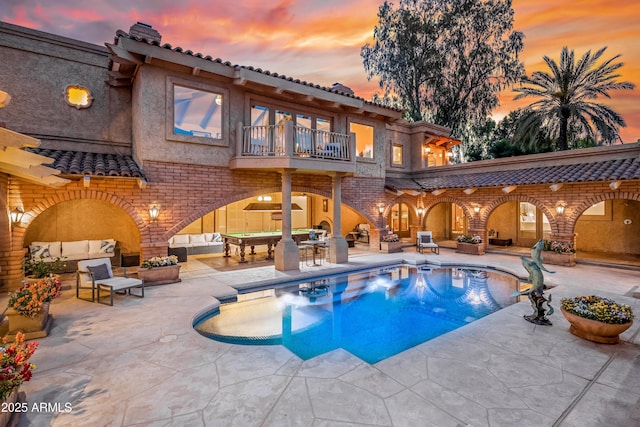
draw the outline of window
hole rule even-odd
[[[74,107],[78,109],[89,108],[91,105],[93,98],[91,94],[90,90],[84,87],[73,85],[68,85],[65,90],[65,100],[67,104]]]
[[[403,146],[398,144],[394,144],[392,147],[392,165],[397,166],[402,166],[403,164]]]
[[[358,157],[369,158],[373,158],[374,134],[374,130],[373,126],[366,125],[355,123],[350,123],[350,132],[355,133],[356,139],[356,152]]]
[[[174,100],[173,98],[174,135],[183,135],[211,139],[222,139],[222,113],[223,95],[219,93],[205,91],[178,85],[173,85]]]

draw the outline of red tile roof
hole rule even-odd
[[[26,148],[27,151],[45,156],[53,159],[52,167],[61,171],[62,174],[69,175],[83,175],[98,176],[121,177],[144,178],[143,172],[131,156],[111,154],[95,153],[74,151],[58,150],[39,148]]]

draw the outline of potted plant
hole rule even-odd
[[[570,323],[570,332],[575,335],[588,340],[600,343],[614,344],[619,342],[619,335],[632,325],[634,316],[631,307],[625,304],[619,304],[611,299],[593,295],[589,296],[581,296],[561,299],[561,312]]]
[[[37,349],[38,343],[34,342],[25,344],[25,337],[22,333],[18,333],[13,343],[9,344],[5,338],[0,344],[0,356],[1,360],[0,375],[0,397],[3,409],[0,413],[0,426],[4,426],[9,425],[9,421],[13,421],[11,425],[18,425],[17,419],[12,419],[12,413],[20,414],[20,411],[6,410],[17,402],[18,390],[22,383],[31,379],[32,375],[32,371],[36,366],[28,361]]]
[[[403,244],[400,240],[397,234],[390,233],[383,236],[380,243],[380,248],[382,252],[391,253],[395,252],[399,252],[402,250]]]
[[[568,266],[575,266],[575,249],[571,243],[552,240],[544,240],[543,242],[542,261],[550,264]]]
[[[456,252],[461,253],[477,255],[482,255],[486,252],[484,250],[484,246],[482,243],[482,237],[478,235],[473,236],[469,235],[461,235],[456,238]]]
[[[45,262],[43,256],[36,260],[30,257],[26,257],[24,263],[24,268],[25,280],[35,282],[39,279],[51,276],[55,274],[63,271],[66,266],[60,257],[58,257],[49,262]]]
[[[8,303],[8,307],[5,313],[9,323],[8,339],[20,332],[27,333],[27,339],[43,337],[47,335],[51,322],[51,318],[49,315],[49,303],[60,295],[61,289],[61,283],[59,278],[51,276],[38,280],[34,282],[24,281],[21,287],[10,295]]]
[[[179,273],[181,267],[178,263],[178,257],[174,255],[148,258],[142,261],[140,269],[138,271],[139,278],[144,281],[144,286],[156,285],[180,282]]]

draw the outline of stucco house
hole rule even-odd
[[[18,285],[22,274],[21,263],[31,242],[114,239],[120,253],[140,253],[142,257],[167,254],[170,238],[182,234],[248,232],[282,229],[283,236],[275,250],[276,270],[297,270],[297,246],[291,238],[291,229],[321,227],[329,231],[332,262],[348,260],[347,234],[364,222],[371,229],[367,243],[372,250],[379,250],[380,234],[390,230],[411,241],[419,229],[433,230],[436,240],[451,240],[461,234],[480,234],[486,246],[492,237],[525,247],[541,237],[571,243],[581,250],[640,255],[640,200],[640,147],[638,143],[454,165],[448,164],[448,152],[457,142],[446,128],[425,122],[410,123],[402,119],[402,111],[366,101],[341,84],[320,85],[251,66],[241,66],[165,43],[153,27],[139,22],[100,46],[0,22],[0,90],[12,98],[0,111],[0,149],[0,206],[7,214],[0,217],[0,279],[6,288]],[[250,203],[267,200],[280,205],[277,209],[246,209]]]

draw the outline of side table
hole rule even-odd
[[[121,265],[123,268],[123,273],[126,278],[126,267],[140,266],[140,252],[132,252],[130,253],[121,253]]]

